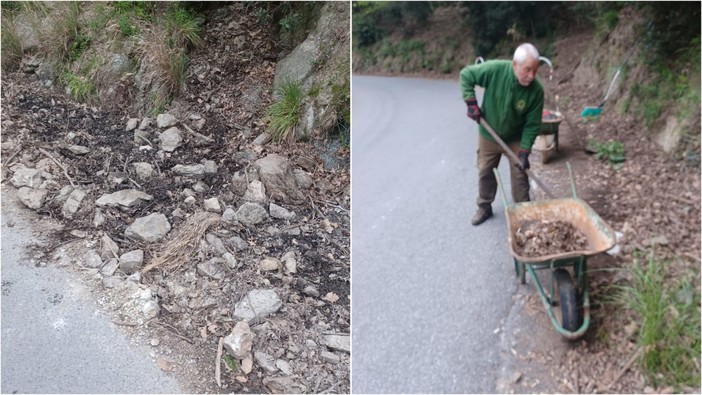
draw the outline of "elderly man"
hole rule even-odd
[[[539,53],[532,44],[524,43],[517,48],[511,62],[507,60],[494,60],[463,68],[460,73],[460,82],[463,98],[467,105],[467,116],[479,123],[482,116],[520,159],[521,163],[514,167],[510,167],[513,202],[529,201],[529,182],[525,170],[530,168],[528,158],[533,144],[540,130],[544,100],[544,91],[536,76],[539,65]],[[503,152],[498,144],[481,125],[479,129],[478,149],[479,193],[477,201],[478,209],[471,221],[472,225],[477,226],[492,216],[492,205],[497,189],[497,182],[492,170],[498,166]],[[474,88],[477,85],[485,88],[482,107],[478,106]]]

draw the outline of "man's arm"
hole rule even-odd
[[[463,68],[460,73],[460,85],[464,101],[470,98],[476,98],[474,87],[477,85],[487,89],[487,87],[489,78],[488,77],[490,70],[490,66],[488,62],[477,65],[470,65]]]

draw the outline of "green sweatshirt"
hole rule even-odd
[[[514,74],[512,62],[508,60],[491,60],[478,65],[467,66],[460,71],[460,86],[464,100],[476,97],[474,88],[477,84],[485,89],[481,109],[481,115],[502,139],[508,144],[520,140],[520,148],[530,150],[541,129],[542,114],[544,102],[544,93],[543,88],[539,81],[535,79],[528,87],[521,86]],[[479,131],[480,135],[489,140],[495,141],[480,124]]]

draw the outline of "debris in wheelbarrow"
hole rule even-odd
[[[587,237],[572,224],[568,222],[560,220],[551,221],[547,220],[536,221],[534,220],[530,220],[520,223],[515,233],[516,248],[515,252],[520,255],[531,258],[547,255],[557,254],[574,251],[587,250],[588,246],[588,242]]]

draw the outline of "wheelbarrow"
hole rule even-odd
[[[564,116],[558,111],[552,111],[548,109],[544,109],[542,113],[542,119],[541,128],[534,145],[533,150],[541,153],[541,162],[544,164],[548,162],[554,153],[559,151],[559,145],[558,132],[560,123],[564,120]]]
[[[526,284],[526,273],[528,273],[541,299],[552,324],[561,335],[568,339],[577,339],[587,331],[590,321],[590,307],[586,265],[588,257],[604,252],[612,248],[616,242],[615,232],[587,203],[577,197],[570,164],[567,164],[572,190],[573,198],[549,199],[508,205],[503,185],[497,169],[493,170],[497,179],[504,205],[507,222],[509,248],[514,260],[515,272],[521,284]],[[587,249],[534,257],[521,256],[517,254],[515,232],[526,221],[567,221],[587,237]],[[549,270],[548,294],[538,277],[536,271]],[[554,314],[554,307],[560,306],[561,323]]]

